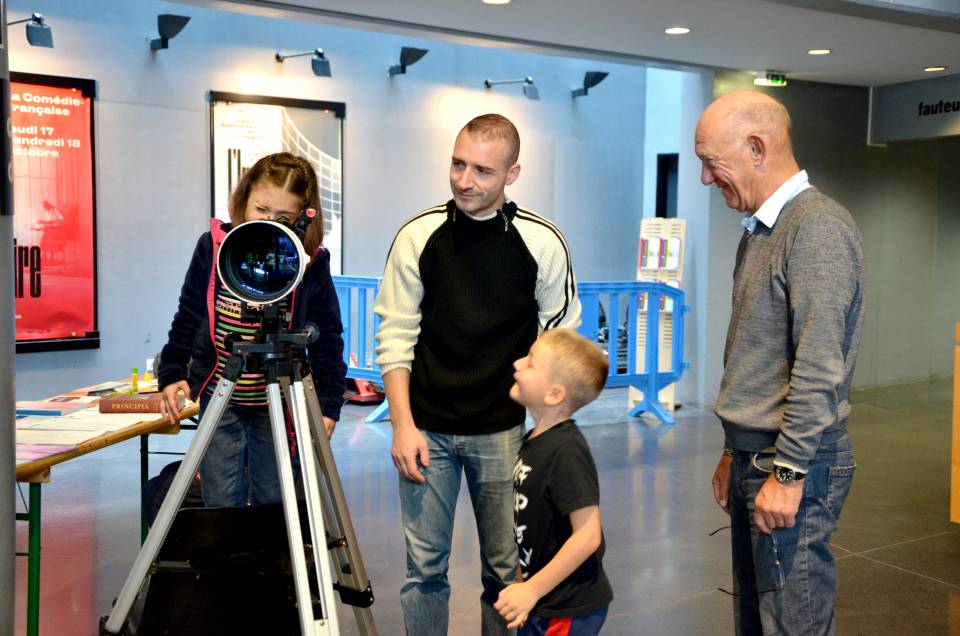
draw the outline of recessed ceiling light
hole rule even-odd
[[[687,27],[683,26],[673,26],[665,29],[665,33],[669,35],[682,35],[690,33],[691,29]]]
[[[503,5],[508,4],[512,1],[510,0],[483,0],[483,3],[493,5]]]
[[[824,49],[811,49],[806,52],[812,56],[828,55],[832,53],[831,49],[822,48]]]
[[[930,66],[923,68],[924,72],[941,72],[947,70],[948,67],[944,66]]]

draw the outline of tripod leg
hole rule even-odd
[[[308,425],[307,409],[299,382],[294,382],[292,386],[287,385],[289,399],[288,402],[300,452],[301,470],[311,535],[311,542],[314,548],[314,571],[324,616],[328,619],[333,633],[339,633],[338,617],[333,586],[334,580],[331,574],[330,559],[327,549],[327,543],[323,512],[320,499],[321,487],[318,477],[318,470],[316,456],[312,449],[311,434]]]
[[[150,566],[156,558],[202,458],[229,402],[237,379],[243,368],[244,361],[241,356],[234,356],[229,359],[217,386],[179,468],[159,510],[156,518],[142,546],[105,625],[105,629],[111,633],[119,633],[123,627],[136,596],[143,584]]]
[[[316,621],[314,617],[301,529],[296,490],[293,477],[292,464],[287,440],[280,386],[275,378],[268,381],[267,388],[268,404],[281,489],[283,507],[287,530],[289,549],[294,579],[301,630],[303,636],[313,636],[320,633],[332,634],[325,620]]]
[[[293,385],[293,393],[300,394],[307,407],[307,415],[313,438],[312,448],[316,454],[320,470],[320,477],[323,481],[321,492],[327,529],[337,542],[331,551],[334,561],[338,565],[339,588],[342,599],[351,605],[361,634],[365,636],[374,636],[378,634],[370,607],[373,601],[373,593],[364,566],[331,447],[324,428],[321,410],[312,377],[308,374]],[[304,453],[305,447],[301,446],[301,457]]]

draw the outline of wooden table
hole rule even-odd
[[[179,423],[172,425],[163,419],[153,419],[137,423],[84,441],[71,450],[20,464],[16,466],[16,482],[29,483],[29,500],[27,512],[16,514],[17,521],[28,521],[28,551],[17,555],[28,557],[27,636],[38,636],[39,631],[40,565],[41,537],[41,485],[51,481],[51,468],[72,459],[138,436],[141,438],[141,485],[146,482],[148,474],[148,450],[147,439],[150,434],[178,434],[181,427]],[[199,411],[198,405],[192,405],[180,411],[181,420],[194,417]],[[103,414],[107,419],[110,414]],[[149,417],[155,414],[144,414]]]

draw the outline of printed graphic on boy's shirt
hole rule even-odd
[[[518,456],[513,473],[515,502],[514,511],[514,531],[519,549],[520,553],[519,563],[522,568],[528,567],[532,556],[532,548],[528,549],[523,547],[524,539],[524,532],[528,526],[518,524],[519,513],[526,509],[529,502],[527,497],[519,492],[520,487],[532,471],[532,467],[523,464],[522,458]]]

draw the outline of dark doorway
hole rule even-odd
[[[662,218],[675,218],[677,214],[677,187],[678,165],[678,154],[657,154],[656,216]]]

